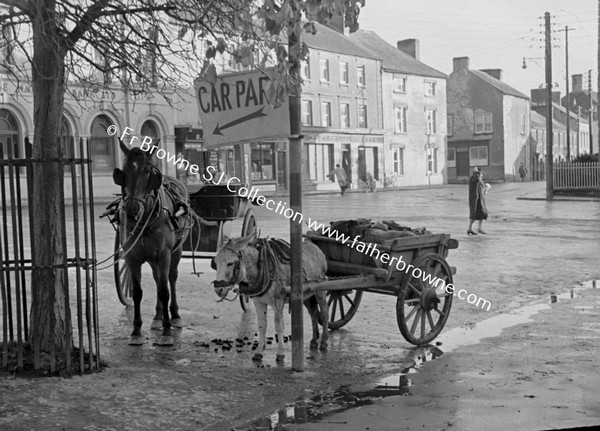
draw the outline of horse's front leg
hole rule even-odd
[[[312,338],[310,342],[310,349],[317,349],[318,345],[319,334],[318,319],[318,311],[317,302],[314,295],[304,300],[304,304],[308,311],[311,319],[313,333]]]
[[[319,314],[321,319],[322,325],[322,337],[321,335],[319,350],[327,350],[328,346],[328,342],[329,332],[328,334],[329,311],[327,301],[327,295],[325,291],[321,291],[314,294],[319,307]]]
[[[257,351],[253,356],[253,360],[262,360],[263,356],[262,352],[264,352],[265,348],[265,344],[267,325],[267,304],[263,302],[259,299],[255,298],[254,301],[255,306],[257,315],[259,340]]]
[[[163,308],[162,303],[160,297],[160,283],[159,272],[155,271],[153,266],[153,277],[155,282],[156,288],[156,299],[155,314],[152,321],[150,328],[152,330],[162,330]]]
[[[178,276],[178,265],[180,261],[182,253],[182,249],[180,248],[171,255],[171,262],[169,272],[169,281],[171,296],[170,313],[171,311],[171,325],[176,328],[182,328],[183,323],[178,311],[178,306],[176,292],[176,284]]]
[[[168,269],[170,261],[170,254],[167,257],[167,262],[161,262],[160,264],[152,266],[153,271],[155,278],[157,281],[158,299],[162,306],[162,334],[157,344],[161,346],[171,346],[175,343],[171,331],[171,324],[169,316],[169,298],[168,273]]]
[[[141,333],[142,320],[141,315],[141,302],[143,294],[141,286],[141,265],[128,265],[128,269],[131,275],[132,291],[132,297],[134,304],[134,309],[133,330],[130,335],[129,345],[140,345],[144,344],[145,340]]]
[[[285,357],[283,341],[284,335],[284,320],[283,316],[284,308],[284,303],[283,299],[275,300],[273,308],[275,317],[275,327],[277,338],[277,346],[278,344],[276,360],[278,362],[283,362]]]

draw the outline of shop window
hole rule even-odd
[[[275,176],[274,175],[274,143],[253,143],[251,146],[251,180],[274,180]]]
[[[314,181],[325,181],[329,180],[329,174],[333,169],[334,166],[333,161],[333,144],[306,144],[307,151],[308,169],[309,178]]]
[[[488,166],[488,146],[478,146],[476,147],[470,147],[470,166]]]
[[[111,173],[115,167],[114,154],[114,137],[108,135],[107,128],[113,123],[108,117],[101,115],[94,119],[91,129],[91,134],[90,138],[91,142],[91,148],[92,168],[95,173]]]

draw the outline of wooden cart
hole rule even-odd
[[[445,234],[428,234],[414,237],[398,238],[381,245],[376,244],[376,252],[368,253],[359,251],[349,243],[343,244],[335,239],[310,233],[304,236],[317,245],[327,257],[328,264],[327,281],[305,283],[305,289],[318,290],[326,290],[328,294],[329,316],[329,328],[333,330],[340,328],[347,324],[355,314],[360,304],[363,292],[367,292],[395,296],[397,322],[401,333],[408,342],[417,345],[427,344],[436,338],[446,323],[450,312],[453,295],[447,292],[446,286],[452,283],[452,275],[457,271],[446,262],[448,250],[458,248],[458,241]],[[407,267],[401,272],[402,264],[395,265],[400,257]],[[385,252],[391,259],[381,258]]]
[[[183,258],[213,258],[218,250],[223,244],[227,223],[239,219],[243,219],[241,231],[241,236],[247,236],[253,234],[257,228],[255,212],[249,205],[249,199],[242,197],[238,191],[243,186],[240,184],[220,185],[208,184],[200,186],[188,186],[190,204],[196,215],[209,222],[215,222],[214,226],[199,225],[195,224],[183,245]],[[115,253],[114,274],[118,297],[121,303],[126,306],[132,305],[132,292],[129,277],[124,260],[120,258],[121,234],[117,227],[114,245]],[[240,294],[240,303],[244,311],[248,302],[248,298]]]

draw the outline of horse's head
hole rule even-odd
[[[125,211],[129,217],[138,218],[143,214],[148,202],[146,197],[155,190],[160,188],[162,181],[162,175],[152,162],[152,154],[139,148],[129,148],[119,139],[120,148],[125,155],[123,170],[116,168],[113,172],[113,179],[115,183],[125,189],[124,206]]]
[[[237,284],[248,283],[255,274],[258,262],[258,251],[253,246],[256,235],[255,234],[245,237],[231,239],[220,248],[211,262],[211,267],[217,271],[217,276],[214,282],[214,288],[217,295],[221,298],[225,297],[230,290]]]

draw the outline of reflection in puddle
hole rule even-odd
[[[412,384],[409,375],[418,372],[423,364],[444,354],[439,348],[430,345],[422,347],[411,349],[412,364],[404,369],[398,374],[384,378],[375,384],[375,388],[362,391],[353,390],[347,386],[342,387],[334,392],[318,394],[310,398],[304,397],[268,416],[254,421],[249,424],[235,429],[240,430],[281,430],[285,424],[295,424],[311,422],[317,422],[324,417],[353,408],[372,404],[376,400],[387,397],[405,395],[409,393],[409,389]]]
[[[584,290],[591,289],[596,289],[600,284],[600,280],[590,280],[583,282],[581,286],[569,289],[569,291],[559,295],[555,293],[551,293],[550,298],[550,302],[555,304],[558,300],[563,299],[571,299],[577,297],[577,293]]]

